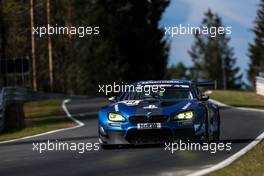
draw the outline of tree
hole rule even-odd
[[[166,0],[151,1],[133,0],[116,0],[115,2],[108,0],[97,0],[95,4],[93,4],[91,15],[95,18],[92,20],[97,22],[101,28],[100,41],[96,41],[98,50],[102,50],[99,52],[93,52],[98,56],[95,56],[96,60],[91,61],[94,65],[99,64],[108,69],[103,69],[96,79],[97,83],[99,80],[110,81],[125,81],[130,82],[147,79],[161,79],[164,75],[167,64],[168,48],[167,42],[164,38],[164,34],[163,30],[159,28],[158,24],[162,14],[170,2]],[[96,73],[98,68],[94,67]]]
[[[30,33],[28,33],[27,23],[25,19],[27,19],[27,8],[28,2],[21,0],[11,0],[7,1],[3,0],[0,0],[0,57],[2,59],[8,59],[18,57],[23,57],[28,56],[27,53],[29,53],[29,45],[27,45],[29,39]],[[6,73],[6,70],[4,70],[3,78],[3,85],[6,86],[11,85],[22,84],[23,80],[22,76],[12,75]]]
[[[187,74],[188,68],[181,62],[180,61],[177,65],[173,65],[167,69],[166,74],[166,79],[187,79]]]
[[[242,75],[239,75],[239,67],[235,66],[236,62],[236,59],[234,55],[233,48],[229,46],[230,38],[224,33],[217,33],[213,36],[210,32],[206,33],[199,33],[197,30],[194,35],[195,39],[194,43],[192,46],[190,51],[188,51],[193,61],[193,65],[190,71],[191,78],[196,81],[205,81],[218,80],[218,87],[223,89],[230,88],[228,89],[236,88],[240,88],[241,84]],[[218,31],[220,27],[223,27],[221,18],[217,14],[213,14],[210,9],[205,13],[205,16],[202,22],[202,29],[205,27],[210,30],[213,27]]]
[[[51,1],[43,0],[37,0],[34,6],[34,17],[35,27],[40,27],[47,26],[48,22],[51,26],[76,27],[100,26],[100,31],[99,35],[91,35],[80,38],[76,35],[45,35],[41,37],[35,34],[35,50],[38,90],[45,91],[50,91],[49,74],[49,57],[53,59],[53,72],[54,86],[53,91],[58,92],[78,94],[85,94],[98,92],[98,84],[106,84],[116,82],[132,82],[140,80],[155,79],[163,79],[167,63],[169,47],[162,28],[159,27],[159,22],[164,11],[169,4],[169,0],[118,0],[114,1],[108,0],[95,0],[91,1],[75,0],[62,1],[62,0]],[[3,10],[3,16],[6,24],[4,31],[0,28],[0,32],[1,38],[3,32],[6,40],[0,39],[1,44],[5,42],[5,53],[7,57],[29,56],[31,47],[30,30],[29,1],[19,0],[2,1],[0,10]],[[50,18],[47,19],[47,2],[50,2]],[[52,53],[49,54],[48,42],[52,44]]]
[[[1,65],[1,59],[4,59],[5,58],[6,48],[6,36],[4,20],[3,9],[3,0],[0,0],[0,71],[4,66]],[[0,82],[0,86],[1,86],[1,82],[2,82],[3,86],[6,86],[6,81],[7,83],[6,79],[7,79],[5,74],[6,70],[3,70],[3,74],[2,78],[3,80]],[[1,74],[2,70],[0,73]]]
[[[255,20],[255,25],[253,31],[255,35],[255,37],[254,42],[249,44],[249,54],[250,60],[248,74],[248,78],[252,85],[255,85],[255,81],[256,75],[257,77],[260,72],[264,72],[264,27],[264,0],[261,0],[261,2],[259,6],[259,10],[257,12],[257,16]]]

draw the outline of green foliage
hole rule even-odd
[[[25,120],[26,124],[25,128],[24,128],[20,130],[15,130],[9,131],[0,135],[0,141],[4,141],[8,140],[15,139],[27,136],[34,135],[50,131],[74,126],[74,123],[70,119],[65,116],[65,112],[61,109],[62,100],[45,100],[41,101],[37,101],[25,103],[24,106]]]
[[[253,30],[255,37],[254,42],[249,44],[249,54],[250,60],[248,74],[248,78],[252,85],[255,85],[255,78],[260,72],[264,72],[264,42],[263,44],[264,38],[264,0],[261,0],[261,2],[259,6],[259,10],[257,12],[257,16],[255,22],[255,26]]]
[[[227,34],[221,34],[217,33],[216,37],[212,37],[209,33],[208,35],[196,33],[195,35],[195,39],[194,43],[189,52],[193,62],[193,66],[190,70],[190,76],[192,80],[199,81],[207,81],[218,80],[218,88],[224,88],[224,84],[229,89],[235,88],[239,88],[241,85],[241,81],[242,75],[238,75],[239,71],[239,68],[235,66],[236,60],[234,56],[233,49],[229,46],[230,38],[225,35]],[[216,27],[217,29],[222,26],[222,20],[217,14],[213,14],[210,9],[205,14],[205,16],[202,22],[202,26],[207,26],[208,28],[212,27]]]
[[[91,36],[80,38],[75,36],[59,35],[52,36],[54,77],[54,91],[67,93],[86,94],[92,92],[97,92],[98,84],[116,82],[132,82],[140,80],[153,79],[161,79],[164,77],[167,64],[168,52],[169,48],[162,29],[159,28],[159,22],[164,11],[169,4],[169,0],[158,0],[154,1],[142,0],[115,0],[117,1],[103,0],[86,1],[80,0],[57,0],[51,1],[51,25],[66,26],[100,26],[100,34],[97,36]],[[29,1],[4,1],[4,11],[9,11],[4,14],[5,19],[12,15],[12,21],[15,30],[27,30],[24,34],[15,36],[15,40],[12,40],[8,34],[9,30],[4,34],[8,39],[7,47],[11,49],[6,52],[6,57],[17,56],[31,56],[31,51],[29,9]],[[36,53],[38,90],[49,91],[48,56],[47,37],[41,37],[36,36]],[[46,0],[35,1],[35,26],[47,26],[46,9]],[[19,17],[11,14],[14,12],[25,10],[22,16]]]
[[[213,99],[232,106],[241,107],[253,108],[260,109],[264,109],[264,97],[255,93],[256,92],[241,91],[237,91],[231,90],[233,91],[214,90],[210,97],[211,98]]]
[[[187,74],[188,68],[181,62],[176,65],[173,65],[167,69],[166,74],[166,79],[188,79],[188,72]]]
[[[27,26],[28,20],[26,21],[28,17],[28,8],[27,3],[23,0],[0,0],[0,59],[4,58],[23,57],[28,56],[29,46],[24,43],[30,43],[30,33],[28,33],[29,29],[29,26]],[[12,84],[16,82],[22,82],[21,78],[13,76],[14,77],[9,77],[8,83]],[[6,84],[7,82],[5,75],[0,75],[0,84]]]

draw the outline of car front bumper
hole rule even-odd
[[[179,122],[167,123],[162,123],[161,129],[137,129],[136,125],[127,126],[124,124],[120,124],[116,123],[112,124],[108,124],[107,129],[99,125],[99,132],[100,142],[103,144],[151,144],[164,143],[162,142],[177,140],[177,139],[190,140],[194,139],[194,137],[198,135],[197,130],[201,130],[202,128],[201,124],[195,124],[191,121],[177,121]]]

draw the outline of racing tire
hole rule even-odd
[[[210,142],[209,129],[209,124],[208,115],[206,115],[205,121],[204,125],[205,123],[205,132],[203,136],[203,140],[206,142]]]
[[[217,132],[213,133],[213,141],[218,142],[220,141],[220,113],[218,109],[217,116]]]
[[[215,142],[219,142],[220,138],[220,114],[218,109],[217,118],[217,132],[213,132],[211,135],[211,137],[209,131],[209,126],[211,125],[209,120],[208,117],[208,113],[205,114],[207,114],[205,120],[205,132],[203,138],[204,141],[209,143],[213,141]]]

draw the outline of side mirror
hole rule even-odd
[[[113,103],[116,102],[117,98],[118,97],[113,96],[113,97],[108,98],[108,101]]]
[[[207,95],[202,95],[200,99],[200,101],[208,101],[209,100],[209,96]]]

